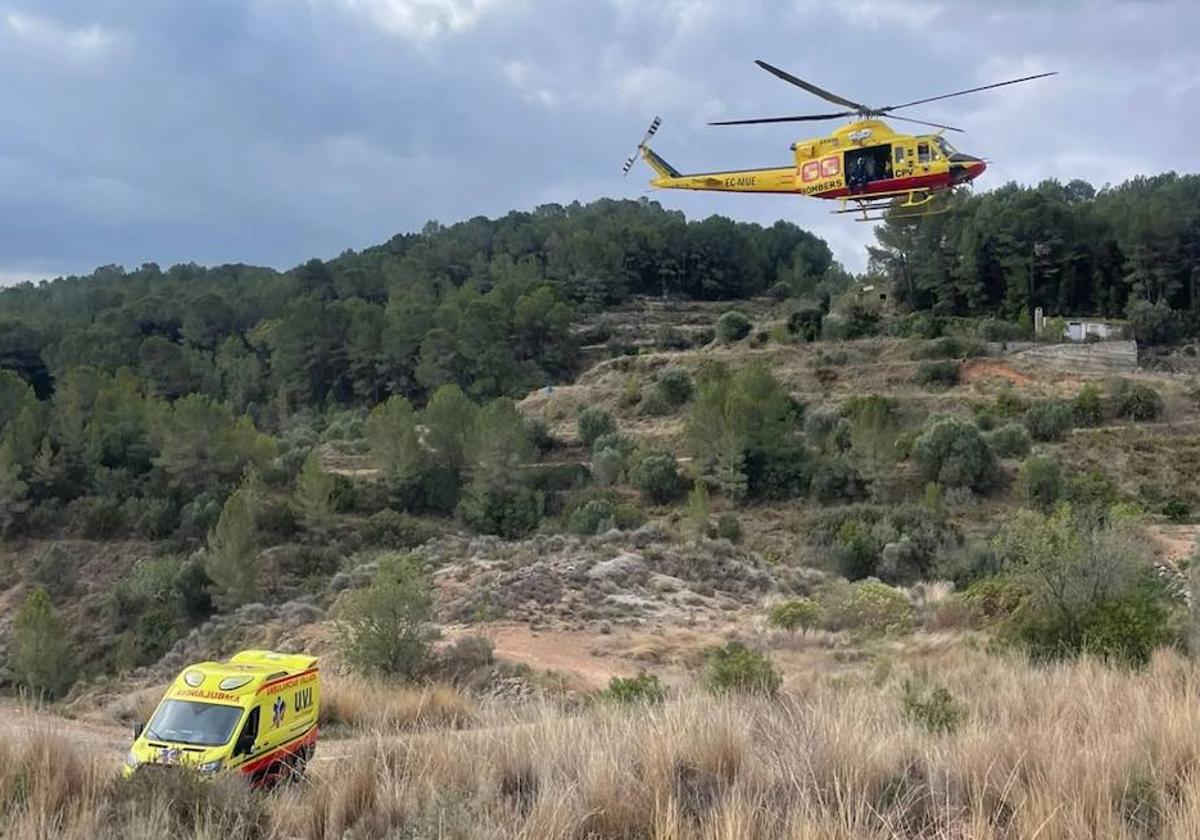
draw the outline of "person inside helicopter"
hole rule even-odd
[[[892,177],[891,150],[889,145],[880,145],[853,150],[846,153],[847,186],[852,193],[864,191],[869,183],[878,180]]]

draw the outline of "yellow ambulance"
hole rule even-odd
[[[128,777],[140,768],[184,765],[206,774],[232,770],[246,775],[253,786],[265,786],[294,774],[301,774],[315,750],[320,693],[318,658],[302,654],[292,655],[260,650],[244,650],[224,662],[202,662],[185,668],[169,687],[148,723],[135,726],[135,738],[123,772]]]

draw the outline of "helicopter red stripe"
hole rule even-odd
[[[952,186],[952,177],[948,172],[904,178],[882,179],[869,183],[862,191],[851,193],[849,189],[844,187],[815,194],[817,198],[831,198],[869,196],[881,193],[903,192],[908,190],[931,189],[943,189]]]

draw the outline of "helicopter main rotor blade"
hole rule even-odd
[[[790,116],[733,120],[710,122],[709,125],[716,126],[745,125],[826,120],[842,118],[848,116],[852,116],[857,112],[851,111],[833,113]]]
[[[926,98],[878,109],[878,113],[885,113],[898,109],[959,96],[990,89],[1056,75],[1058,71],[1043,73],[959,91],[942,95]]]
[[[754,61],[758,66],[781,79],[799,87],[826,100],[853,109],[855,113],[871,110],[866,106],[839,96],[798,78],[789,73],[762,60]]]
[[[886,114],[886,119],[904,121],[917,124],[935,127],[961,133],[965,133],[963,129],[943,124],[891,114]]]

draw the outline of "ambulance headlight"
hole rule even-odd
[[[137,769],[139,762],[134,752],[130,750],[126,757],[125,762],[126,766],[132,769]]]
[[[222,760],[217,760],[201,764],[196,767],[199,773],[206,774],[214,773],[220,770],[222,766]]]

